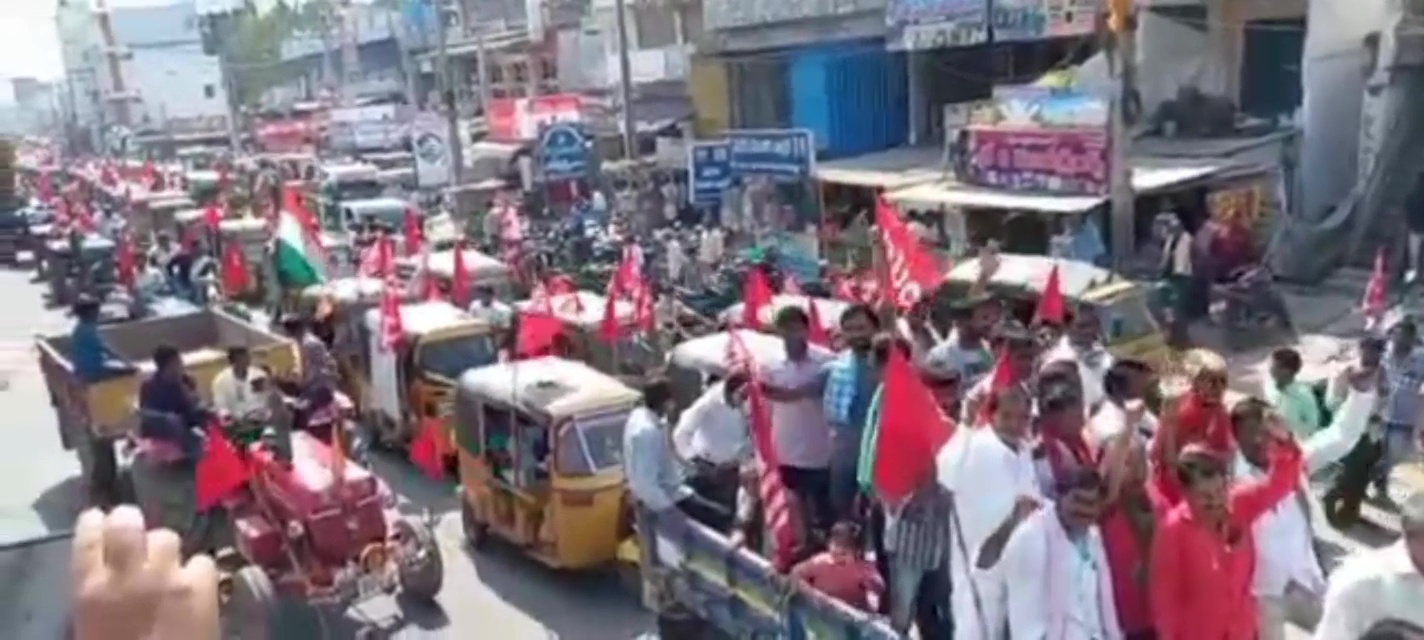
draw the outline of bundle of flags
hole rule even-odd
[[[609,282],[605,295],[605,306],[599,333],[600,337],[611,345],[625,337],[626,328],[618,313],[619,302],[631,303],[633,307],[632,327],[641,332],[650,333],[656,329],[655,296],[652,286],[644,276],[644,259],[640,248],[631,244],[624,248],[620,263]]]

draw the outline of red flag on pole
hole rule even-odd
[[[889,294],[891,300],[900,311],[907,310],[937,288],[942,278],[941,269],[932,256],[928,254],[903,221],[897,209],[882,198],[877,202],[876,211],[877,236],[882,250],[881,290]]]
[[[223,219],[224,215],[221,209],[215,204],[211,204],[204,208],[204,220],[207,227],[210,231],[217,232],[220,228],[220,224]]]
[[[392,276],[387,276],[383,289],[380,304],[380,324],[381,336],[380,345],[382,349],[393,350],[400,344],[404,336],[403,322],[401,316],[401,306],[399,292]]]
[[[989,392],[981,401],[975,419],[974,427],[986,425],[992,421],[993,407],[992,398],[999,392],[1012,386],[1019,381],[1019,373],[1015,369],[1005,349],[1001,347],[997,352],[994,366],[990,374]]]
[[[617,303],[619,294],[617,290],[617,278],[613,278],[609,283],[605,296],[605,305],[599,331],[600,338],[606,343],[613,344],[619,341],[622,336],[622,327],[617,314]]]
[[[419,253],[424,245],[423,227],[420,216],[412,206],[405,209],[403,231],[406,256],[410,256]]]
[[[118,237],[116,249],[116,266],[118,281],[126,290],[133,291],[137,284],[137,262],[131,236],[127,233],[123,233]]]
[[[1055,263],[1048,274],[1043,293],[1040,298],[1034,316],[1034,324],[1060,325],[1064,324],[1066,317],[1066,302],[1061,286],[1059,266]]]
[[[799,545],[796,522],[796,512],[791,495],[780,475],[778,458],[773,444],[769,402],[762,390],[760,377],[749,350],[736,331],[729,333],[729,362],[746,363],[745,368],[751,375],[748,397],[751,433],[759,465],[758,493],[763,505],[766,523],[771,536],[773,565],[780,571],[788,571],[795,560]]]
[[[522,312],[519,316],[515,350],[516,355],[521,358],[529,358],[552,353],[557,338],[563,331],[563,323],[556,317],[548,313],[540,312]]]
[[[467,251],[465,242],[462,238],[457,244],[454,250],[452,276],[451,301],[458,307],[465,308],[469,303],[471,284],[471,276],[465,263],[465,252]]]
[[[207,427],[203,453],[196,466],[196,497],[199,510],[204,511],[216,506],[246,484],[250,477],[250,471],[226,438],[220,426],[213,424]]]
[[[954,432],[954,423],[944,412],[902,351],[893,348],[885,369],[879,421],[872,433],[869,466],[870,485],[884,502],[894,506],[907,498],[934,472],[937,453]]]
[[[743,312],[740,321],[743,327],[753,329],[761,327],[761,314],[763,308],[771,306],[773,302],[773,293],[764,270],[758,266],[754,266],[747,272],[743,294]]]

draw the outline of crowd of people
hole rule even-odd
[[[625,464],[633,497],[649,511],[678,508],[758,552],[769,550],[757,484],[760,474],[748,397],[754,389],[769,401],[772,440],[782,481],[793,497],[798,559],[788,579],[867,612],[886,615],[895,630],[925,638],[1260,640],[1283,639],[1292,616],[1315,623],[1320,640],[1354,640],[1381,624],[1424,622],[1424,494],[1394,504],[1387,484],[1392,470],[1420,451],[1421,368],[1417,329],[1410,319],[1394,325],[1387,336],[1361,339],[1354,359],[1318,394],[1300,380],[1302,357],[1289,347],[1274,352],[1261,396],[1228,397],[1228,371],[1222,357],[1202,349],[1185,354],[1185,389],[1171,392],[1148,363],[1112,357],[1097,337],[1098,321],[1083,309],[1060,326],[1026,327],[1000,312],[999,302],[977,293],[958,303],[953,327],[941,339],[935,330],[888,331],[887,317],[868,305],[852,306],[840,316],[839,354],[809,347],[809,317],[798,307],[781,308],[773,323],[785,346],[785,357],[754,372],[735,370],[674,419],[657,382],[649,387],[647,408],[634,414],[625,433]],[[940,422],[952,435],[915,491],[896,503],[880,499],[858,470],[880,415],[886,366],[896,350],[913,364],[943,412],[915,419]],[[1346,561],[1328,582],[1318,547],[1308,476],[1328,468],[1362,443],[1383,449],[1372,475],[1380,503],[1399,512],[1404,539]]]

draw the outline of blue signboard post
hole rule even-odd
[[[802,129],[787,129],[783,130],[739,130],[726,132],[730,167],[735,176],[759,176],[781,181],[797,181],[809,179],[814,167],[816,149],[812,132]]]
[[[586,176],[589,170],[589,141],[586,135],[578,125],[571,123],[554,123],[543,129],[539,137],[537,156],[542,175],[546,181],[579,179]]]
[[[721,203],[724,191],[730,186],[732,179],[729,144],[726,140],[695,141],[688,146],[688,191],[689,203],[693,205],[715,206]]]

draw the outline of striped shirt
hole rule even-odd
[[[944,565],[949,560],[948,547],[950,536],[951,501],[947,490],[936,483],[914,493],[898,511],[888,514],[885,533],[885,547],[892,555],[897,567],[916,568],[928,571]]]

